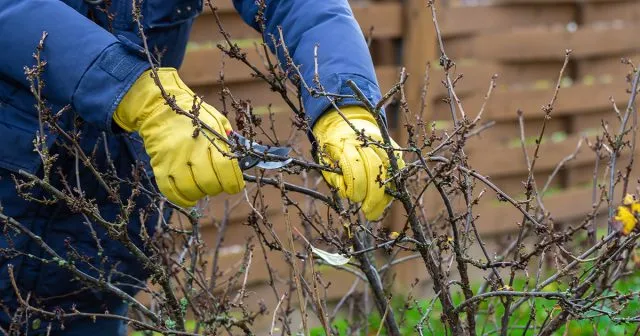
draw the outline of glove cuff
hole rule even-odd
[[[142,123],[161,106],[166,103],[159,88],[154,81],[152,70],[145,70],[138,78],[124,96],[113,115],[113,119],[120,127],[129,132],[137,131]],[[181,79],[178,75],[177,69],[168,67],[155,69],[161,84],[166,93],[178,101],[187,96],[193,97],[195,95]]]
[[[379,127],[373,115],[368,111],[362,107],[358,106],[350,106],[340,108],[340,112],[344,115],[344,119],[337,110],[333,109],[328,111],[320,117],[313,127],[313,132],[316,138],[322,142],[322,139],[337,130],[343,127],[350,127],[345,119],[352,123],[358,129],[375,130],[379,133]]]

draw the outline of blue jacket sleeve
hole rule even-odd
[[[344,95],[353,95],[353,91],[346,84],[349,79],[355,82],[371,103],[375,104],[381,99],[381,95],[370,54],[363,34],[352,12],[347,0],[265,0],[266,6],[263,16],[265,20],[265,38],[273,53],[277,51],[271,42],[271,35],[279,40],[278,26],[282,28],[285,44],[293,58],[294,63],[299,66],[305,82],[311,87],[315,87],[313,80],[315,71],[314,58],[314,47],[318,45],[318,72],[320,81],[327,92]],[[322,113],[330,107],[330,103],[326,97],[312,97],[310,93],[303,89],[302,94],[304,108],[312,126]],[[260,32],[256,19],[259,9],[256,0],[234,0],[235,7],[245,21]],[[352,98],[341,99],[338,106],[363,104]],[[282,65],[286,64],[281,48],[277,54]]]
[[[55,0],[23,0],[19,1],[0,1],[0,67],[0,76],[29,87],[23,68],[35,65],[34,53],[43,33],[47,32],[42,57],[47,63],[42,78],[45,83],[43,95],[49,100],[58,104],[71,105],[84,120],[110,132],[112,124],[112,114],[122,97],[141,73],[149,67],[146,61],[123,42],[61,1]]]

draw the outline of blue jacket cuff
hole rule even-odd
[[[124,44],[117,42],[105,48],[102,53],[83,75],[73,95],[72,105],[85,121],[94,125],[112,134],[117,130],[113,126],[113,113],[123,97],[140,75],[150,67],[149,63]]]
[[[354,82],[371,104],[375,105],[381,100],[381,96],[379,87],[365,77],[358,74],[347,73],[333,74],[321,80],[324,89],[327,93],[336,94],[347,96],[354,96],[355,94],[351,88],[346,83],[350,80]],[[310,120],[310,128],[312,128],[323,113],[333,108],[329,98],[324,96],[314,97],[307,90],[303,88],[302,96],[304,106],[306,113]],[[363,102],[351,97],[336,100],[337,107],[348,106],[366,106]],[[384,110],[380,112],[386,121]]]

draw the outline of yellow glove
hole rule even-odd
[[[336,162],[343,174],[323,172],[324,179],[333,187],[338,189],[340,197],[345,197],[354,202],[362,202],[362,210],[368,220],[377,220],[393,198],[385,192],[385,188],[378,180],[378,176],[384,181],[388,176],[389,159],[384,149],[370,143],[365,147],[354,131],[336,110],[327,112],[319,118],[313,128],[313,133],[319,143],[320,162],[334,166]],[[352,106],[339,109],[342,113],[359,131],[364,129],[364,134],[379,142],[383,143],[381,132],[373,116],[362,107]],[[396,153],[399,168],[403,168],[405,164],[400,154]],[[392,142],[394,147],[398,147],[396,143]]]
[[[167,105],[148,70],[141,75],[126,94],[117,108],[113,117],[114,121],[126,131],[138,131],[143,140],[145,148],[151,159],[151,163],[159,189],[171,202],[183,207],[194,206],[198,200],[207,195],[216,195],[222,192],[233,194],[242,190],[245,185],[237,160],[222,154],[220,150],[228,152],[229,148],[224,142],[208,132],[208,137],[215,140],[216,147],[203,134],[193,137],[195,129],[191,118],[178,114]],[[176,104],[186,111],[190,111],[193,105],[194,93],[182,82],[174,68],[160,68],[157,72],[163,87],[169,95],[175,97]],[[199,111],[199,120],[224,136],[232,129],[228,120],[211,105],[203,103]]]

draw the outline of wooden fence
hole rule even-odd
[[[470,148],[471,165],[510,193],[518,193],[527,174],[527,167],[520,144],[517,111],[523,111],[527,143],[538,134],[544,115],[542,106],[550,101],[566,49],[572,50],[570,63],[561,81],[562,87],[550,119],[547,124],[546,138],[535,170],[538,184],[542,184],[562,159],[574,151],[580,138],[584,136],[593,140],[593,135],[601,130],[601,120],[607,121],[612,129],[617,130],[619,126],[610,97],[624,110],[628,97],[625,75],[631,68],[620,61],[624,57],[637,60],[640,46],[635,32],[640,25],[640,1],[503,1],[498,4],[478,7],[460,6],[441,9],[442,33],[447,54],[460,64],[456,72],[464,75],[457,90],[468,114],[473,115],[479,111],[488,87],[488,73],[498,73],[498,86],[488,103],[483,119],[497,122],[494,126],[472,141]],[[582,218],[583,214],[591,210],[591,188],[594,172],[595,154],[584,144],[575,159],[568,163],[552,183],[553,191],[546,199],[555,220],[565,224]],[[499,221],[487,211],[486,220],[480,220],[479,224],[485,232],[502,232],[512,230],[514,221]],[[449,107],[442,100],[444,92],[432,90],[433,119],[450,119]],[[628,155],[622,158],[622,168],[629,159]],[[601,168],[597,175],[601,177],[604,172]],[[607,166],[601,162],[600,168]]]
[[[472,166],[506,191],[517,196],[527,175],[527,169],[520,145],[517,111],[523,112],[527,142],[537,134],[544,115],[541,107],[551,99],[566,49],[573,50],[558,99],[548,124],[535,172],[538,183],[542,185],[561,160],[574,151],[582,135],[592,136],[605,119],[616,131],[618,127],[610,97],[623,109],[628,97],[625,75],[630,67],[619,62],[622,56],[637,60],[640,53],[640,1],[503,0],[487,4],[471,4],[467,1],[436,1],[438,18],[446,52],[456,63],[455,73],[465,75],[455,87],[467,113],[475,118],[494,74],[498,74],[497,86],[487,105],[482,121],[495,121],[495,125],[470,140],[468,152]],[[400,67],[405,66],[411,76],[406,90],[412,108],[417,108],[422,88],[422,79],[426,63],[432,62],[427,99],[429,118],[444,127],[451,118],[443,99],[447,92],[441,83],[443,72],[437,67],[439,54],[430,13],[423,0],[389,1],[351,1],[352,9],[365,34],[372,34],[371,48],[380,85],[385,92],[397,81]],[[289,134],[287,110],[280,105],[281,99],[262,82],[252,77],[248,68],[237,61],[224,58],[215,45],[221,38],[213,16],[207,9],[196,21],[185,62],[180,71],[185,80],[214,105],[219,104],[219,78],[223,63],[225,85],[236,95],[244,99],[250,99],[256,110],[266,110],[271,102],[273,111],[284,111],[279,116],[283,121],[278,132],[286,138]],[[595,156],[585,143],[576,157],[565,165],[551,185],[551,192],[545,196],[547,209],[558,223],[574,223],[591,210],[591,186]],[[504,235],[517,229],[518,215],[511,207],[501,206],[489,192],[478,208],[478,225],[484,234]],[[234,10],[230,0],[214,1],[226,31],[244,48],[250,61],[260,64],[260,56],[251,45],[261,37],[242,21]],[[221,267],[237,267],[244,248],[244,237],[253,235],[251,229],[241,223],[251,209],[242,203],[231,216],[234,222],[226,231]],[[335,298],[348,289],[352,275],[329,269],[324,278],[334,284],[330,291]],[[273,230],[283,232],[280,197],[276,190],[265,190],[265,201],[276,201],[271,209]],[[251,266],[249,283],[260,284],[269,280],[265,263],[258,262]],[[221,216],[224,200],[234,203],[245,195],[213,200],[209,211],[211,216]],[[412,265],[399,273],[403,278],[428,277],[425,272],[419,275]],[[212,245],[217,233],[212,225],[204,229],[205,240]],[[274,267],[285,267],[283,256],[279,254],[271,259]],[[258,247],[253,260],[265,260]],[[620,167],[630,160],[627,155],[621,159]],[[258,294],[268,288],[257,286]],[[602,175],[604,163],[597,174]],[[433,207],[439,203],[433,198]]]

